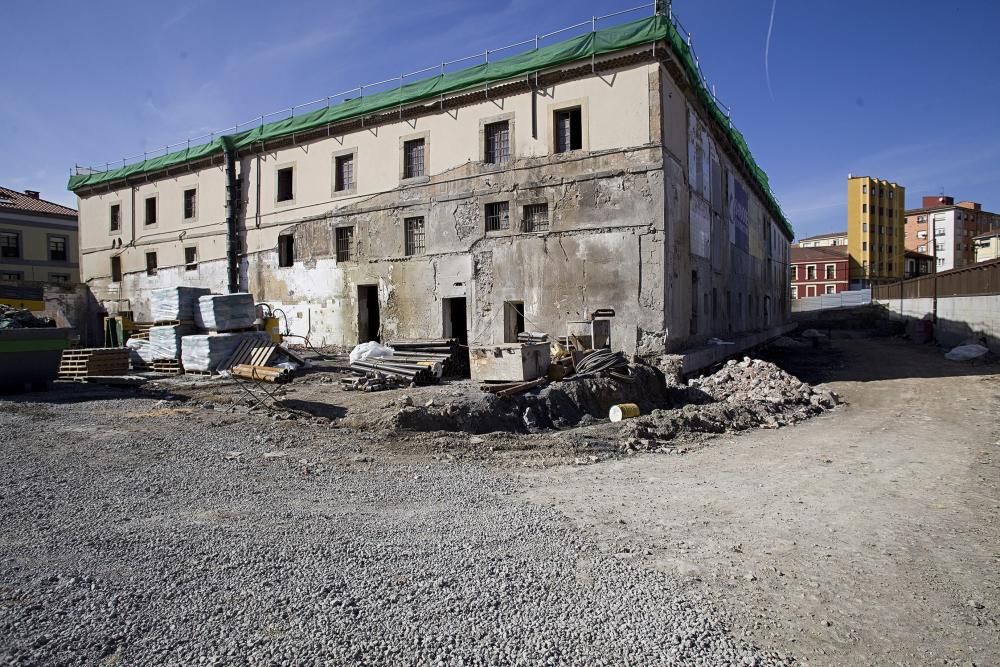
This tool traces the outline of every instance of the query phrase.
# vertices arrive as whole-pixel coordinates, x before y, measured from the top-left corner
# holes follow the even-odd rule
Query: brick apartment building
[[[809,247],[793,246],[790,251],[791,291],[791,299],[838,293],[849,290],[850,270],[850,261],[847,245],[837,245],[835,246]]]

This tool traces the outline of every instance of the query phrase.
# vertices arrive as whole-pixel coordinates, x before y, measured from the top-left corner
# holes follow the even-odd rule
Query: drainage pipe
[[[226,175],[227,179],[226,196],[227,249],[228,289],[229,293],[235,293],[240,291],[239,278],[239,253],[240,245],[239,240],[238,219],[241,200],[240,182],[236,169],[237,154],[230,137],[221,137],[224,150]]]

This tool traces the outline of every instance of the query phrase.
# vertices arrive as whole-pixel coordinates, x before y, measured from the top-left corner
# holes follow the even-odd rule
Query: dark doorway
[[[524,308],[523,302],[507,301],[504,305],[504,343],[514,343],[518,342],[517,335],[525,331]]]
[[[466,297],[443,298],[443,337],[448,338],[454,338],[464,345],[468,343],[468,334],[466,308]]]
[[[378,295],[378,289],[376,285],[358,285],[358,328],[359,342],[377,341],[381,342],[380,335],[380,313]]]

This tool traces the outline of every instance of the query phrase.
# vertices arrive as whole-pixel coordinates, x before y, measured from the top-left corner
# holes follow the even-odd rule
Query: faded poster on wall
[[[738,180],[731,175],[730,191],[732,199],[730,207],[730,214],[732,219],[733,235],[733,242],[741,251],[749,252],[749,199],[747,191]]]
[[[693,196],[690,201],[690,229],[691,253],[706,258],[711,257],[711,215],[708,203],[699,197]]]

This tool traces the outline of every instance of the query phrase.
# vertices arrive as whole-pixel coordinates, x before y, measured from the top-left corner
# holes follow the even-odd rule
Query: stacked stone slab
[[[193,321],[197,307],[199,297],[210,294],[210,289],[197,287],[179,287],[162,288],[151,290],[150,297],[151,319],[156,323],[175,321]]]
[[[271,340],[269,334],[262,332],[235,332],[227,333],[188,335],[184,337],[182,342],[181,359],[183,367],[189,371],[214,372],[230,358],[242,341],[249,338],[266,344]]]
[[[195,321],[200,329],[221,332],[247,328],[253,326],[256,318],[255,304],[253,295],[248,293],[235,293],[226,295],[210,294],[202,296],[198,299],[198,307],[195,312]]]
[[[182,347],[182,338],[196,331],[192,325],[184,324],[182,325],[160,325],[151,327],[149,331],[149,345],[153,360],[170,360],[179,358]]]

